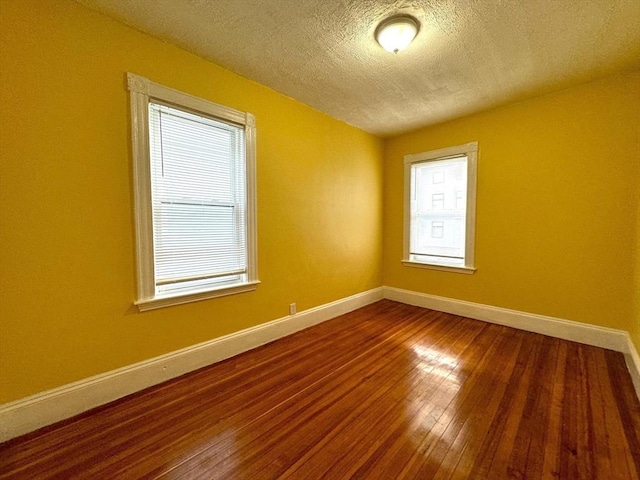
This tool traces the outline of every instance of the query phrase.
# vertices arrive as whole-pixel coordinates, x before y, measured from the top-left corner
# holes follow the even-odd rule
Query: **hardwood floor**
[[[536,479],[640,479],[640,407],[621,353],[614,352],[384,300],[255,350],[144,391],[81,416],[0,446],[0,478],[57,478],[286,479],[397,478],[436,479],[456,478],[487,479],[517,478]]]

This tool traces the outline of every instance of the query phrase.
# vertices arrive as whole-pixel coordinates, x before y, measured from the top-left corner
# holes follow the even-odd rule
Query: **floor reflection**
[[[442,378],[457,385],[461,384],[456,370],[459,360],[443,353],[433,348],[420,345],[416,345],[411,348],[417,357],[416,367],[428,375],[434,375]]]
[[[462,380],[459,370],[459,359],[430,345],[419,344],[411,347],[410,351],[415,370],[422,379],[417,387],[408,389],[406,400],[405,436],[407,440],[407,447],[413,451],[410,463],[416,467],[429,468],[433,462],[440,462],[454,446],[459,435],[464,436],[467,426],[456,421],[457,415],[457,395],[461,388]]]
[[[161,478],[166,479],[205,478],[216,478],[215,471],[223,466],[230,471],[234,471],[239,463],[239,458],[236,454],[238,448],[236,436],[237,428],[227,428],[222,431],[210,437],[201,440],[192,446],[168,468],[163,474]]]

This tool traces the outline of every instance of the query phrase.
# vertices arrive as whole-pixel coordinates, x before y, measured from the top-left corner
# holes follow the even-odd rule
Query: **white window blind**
[[[245,281],[247,271],[246,224],[247,209],[244,152],[244,128],[154,102],[149,102],[149,131],[152,189],[152,202],[155,280],[157,293],[176,292]]]
[[[164,86],[129,72],[126,78],[130,95],[135,215],[137,298],[135,303],[140,311],[144,311],[256,290],[259,283],[257,272],[256,138],[255,117],[250,113],[237,110]]]

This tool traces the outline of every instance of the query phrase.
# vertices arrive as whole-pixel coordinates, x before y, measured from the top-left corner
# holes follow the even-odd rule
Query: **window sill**
[[[473,267],[459,266],[452,266],[433,264],[424,263],[406,260],[402,260],[402,264],[409,267],[420,268],[434,270],[445,271],[455,273],[468,274],[472,274],[477,270]]]
[[[167,295],[136,301],[135,304],[141,312],[170,306],[194,302],[218,297],[231,295],[256,290],[260,281],[254,281],[237,285],[222,287],[210,290],[194,292],[195,293]]]

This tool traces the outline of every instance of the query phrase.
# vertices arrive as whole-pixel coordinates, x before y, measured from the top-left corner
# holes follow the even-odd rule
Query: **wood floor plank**
[[[640,478],[640,423],[638,420],[640,417],[640,402],[634,391],[632,383],[627,380],[628,374],[625,368],[625,362],[623,357],[615,352],[605,350],[604,354],[606,358],[611,388],[614,393],[614,397],[622,424],[622,432],[629,448],[629,454],[627,458],[630,470],[635,472],[635,478]]]
[[[516,478],[541,478],[544,447],[546,440],[546,426],[549,420],[549,415],[553,385],[550,381],[553,377],[557,355],[558,341],[547,337],[543,337],[540,353],[533,367],[532,375],[522,416],[515,439],[514,448],[509,459],[508,471]]]
[[[447,347],[451,347],[451,336],[443,337],[441,342],[430,342],[427,347],[423,339],[419,341],[410,357],[403,360],[414,363],[412,368],[405,367],[397,376],[398,380],[394,389],[377,401],[376,408],[389,409],[384,413],[376,414],[373,420],[367,423],[363,422],[362,427],[355,423],[349,425],[349,436],[338,430],[325,451],[306,461],[297,473],[303,477],[349,478],[356,475],[355,470],[364,462],[370,459],[376,460],[377,449],[370,449],[381,438],[396,438],[392,429],[405,432],[415,416],[421,411],[423,405],[428,403],[433,396],[441,395],[446,383],[455,373],[459,365],[450,362]],[[468,339],[460,343],[466,344],[474,339],[480,331],[476,324],[475,329],[467,328]],[[379,475],[385,475],[380,464],[375,467]],[[381,451],[386,451],[388,445],[383,445]],[[419,361],[413,361],[416,355],[420,357]],[[429,378],[430,382],[425,382],[425,378]]]
[[[591,428],[590,432],[593,438],[594,474],[596,478],[601,478],[608,477],[612,479],[621,477],[623,472],[612,474],[611,461],[611,452],[612,444],[617,441],[609,442],[608,433],[610,427],[608,419],[607,408],[607,403],[601,382],[601,378],[599,374],[598,364],[606,365],[606,361],[602,350],[591,348],[585,349],[585,359],[587,367],[586,371],[587,377],[589,410],[591,418],[590,422],[594,425],[599,425],[603,428]],[[631,472],[625,472],[628,478]],[[613,420],[618,421],[617,414]],[[608,404],[614,407],[614,404],[610,403]]]
[[[265,408],[261,411],[259,416],[247,416],[236,418],[233,424],[235,427],[232,433],[236,443],[238,442],[237,434],[245,428],[251,427],[251,431],[260,431],[254,422],[265,422],[260,419],[283,402],[281,402],[269,408]],[[287,404],[290,408],[301,409],[306,409],[310,396],[310,387],[316,388],[314,382],[304,388],[300,388],[295,396],[291,396]],[[197,452],[198,460],[201,463],[206,463],[206,459],[209,455],[218,461],[221,457],[219,454],[217,443],[224,442],[224,437],[218,436],[214,442],[209,442],[205,448]],[[419,326],[402,323],[398,323],[395,325],[390,325],[384,335],[390,338],[399,332],[409,327],[414,328],[419,328]],[[191,451],[188,455],[181,459],[174,461],[171,467],[172,469],[193,457],[195,452]],[[300,402],[292,401],[298,397],[302,398]],[[358,355],[363,354],[357,350]],[[383,343],[380,338],[378,343]],[[350,356],[349,361],[354,360]],[[343,365],[347,363],[346,358]],[[335,371],[340,369],[334,369],[330,371]],[[407,335],[411,335],[410,330]],[[257,425],[262,425],[262,423],[258,423]],[[365,368],[364,364],[361,368]]]
[[[489,397],[488,393],[494,391],[495,384],[488,388],[489,384],[485,382],[481,382],[473,386],[475,387],[468,397],[457,401],[455,405],[456,409],[451,414],[452,418],[461,417],[460,421],[451,422],[444,435],[438,435],[434,442],[434,453],[425,458],[421,459],[416,470],[411,471],[410,478],[429,478],[434,475],[438,469],[443,468],[446,473],[451,471],[451,465],[443,464],[444,459],[442,457],[444,451],[445,453],[449,445],[457,437],[465,417],[467,409],[473,408],[474,404],[478,397],[485,399]],[[500,365],[502,373],[506,373],[504,366],[508,361],[506,358],[502,358],[493,364]],[[506,378],[500,378],[500,381],[506,382]],[[513,367],[517,369],[517,362]],[[446,432],[450,432],[447,436]]]
[[[308,368],[302,361],[300,368],[301,373],[294,378],[285,371],[286,376],[284,380],[279,378],[280,372],[273,372],[275,384],[288,383],[283,391],[266,392],[270,401],[265,406],[264,401],[261,409],[257,403],[255,410],[251,404],[251,398],[255,396],[251,390],[230,399],[230,409],[235,403],[240,410],[228,419],[228,423],[234,425],[233,433],[234,437],[243,426],[251,424],[265,412],[282,403],[282,399],[290,401],[295,395],[299,395],[311,384],[328,373],[334,371],[343,364],[353,360],[355,354],[361,354],[356,350],[350,348],[340,354],[336,351],[330,355],[328,360],[313,357],[310,361],[314,366],[313,373],[305,373]],[[224,442],[224,435],[217,435],[217,442]],[[187,458],[193,457],[194,453],[192,449],[188,449]],[[385,335],[393,335],[393,327],[386,330]],[[207,444],[207,450],[212,450],[215,445]],[[198,451],[198,455],[205,455],[205,450]],[[179,459],[174,463],[181,463]],[[229,409],[224,405],[225,410]]]
[[[372,393],[382,385],[393,383],[393,378],[397,373],[398,363],[405,352],[396,345],[413,341],[422,329],[428,329],[430,325],[417,324],[367,351],[362,352],[362,358],[357,362],[351,362],[339,371],[323,379],[314,386],[312,391],[305,392],[305,412],[297,410],[290,412],[292,405],[285,405],[260,419],[258,425],[252,425],[252,431],[242,431],[237,441],[248,449],[240,460],[232,457],[225,460],[226,465],[239,466],[250,475],[265,471],[259,463],[268,449],[271,456],[276,456],[283,450],[291,458],[296,457],[299,451],[309,445],[313,445],[323,435],[323,428],[332,425],[357,404],[350,403],[350,399],[355,397],[356,403],[368,396],[357,393],[368,388]],[[232,476],[224,464],[217,465],[219,455],[206,455],[212,460],[206,464],[207,468],[217,466],[216,472],[223,475]],[[255,438],[255,431],[266,432],[266,438]],[[204,468],[203,462],[199,462],[199,469]],[[307,434],[306,438],[300,438],[302,434]],[[175,473],[179,474],[183,469],[178,469]]]
[[[92,433],[110,435],[110,429],[118,429],[122,427],[125,421],[132,421],[159,407],[171,409],[171,404],[182,397],[183,393],[180,388],[175,388],[183,381],[179,379],[160,386],[127,400],[126,409],[116,405],[116,412],[106,412],[90,422],[85,423],[81,421],[62,426],[55,431],[55,440],[59,444],[63,444],[67,439],[65,435],[80,441],[84,439],[89,443]],[[256,367],[262,364],[252,359],[259,359],[260,355],[241,355],[229,361],[216,364],[214,376],[209,372],[197,372],[190,374],[191,394],[195,395],[204,388],[208,389],[217,388],[227,396],[231,393],[225,386],[223,382],[230,383],[243,371],[242,359],[247,359],[253,364],[249,367]],[[274,363],[283,355],[276,352],[271,347],[271,356],[266,361],[270,362],[276,368],[285,370],[288,365]],[[262,375],[268,375],[269,371],[256,370],[256,376]],[[295,363],[294,358],[297,352],[292,350],[289,362]],[[288,343],[294,335],[280,342],[277,346]],[[29,440],[22,444],[28,453]],[[313,346],[304,345],[303,347],[307,352],[311,350]],[[206,383],[200,380],[203,375],[208,376]],[[59,445],[53,444],[51,449],[54,453]],[[13,456],[18,462],[23,459],[18,455]],[[34,441],[42,443],[42,436]],[[338,330],[341,325],[335,325]]]
[[[394,382],[380,388],[376,388],[373,394],[355,408],[340,422],[335,424],[331,430],[302,457],[287,469],[281,478],[287,478],[299,475],[306,476],[311,474],[319,476],[325,474],[328,470],[332,470],[331,475],[337,478],[341,476],[334,470],[341,460],[347,457],[364,458],[358,449],[365,449],[370,441],[361,438],[377,428],[379,422],[389,423],[391,417],[407,396],[407,392],[411,391],[413,395],[430,395],[424,390],[428,387],[431,392],[438,389],[438,381],[430,382],[428,386],[423,380],[424,371],[433,370],[433,366],[422,365],[420,369],[415,368],[411,369],[402,368],[407,360],[405,357],[395,372],[396,376]],[[446,340],[446,336],[430,335],[435,344]],[[438,357],[432,357],[431,363],[437,363]],[[344,431],[350,431],[352,436],[343,435]],[[446,377],[442,375],[440,381],[444,381]],[[421,343],[414,346],[421,347]]]
[[[515,365],[515,355],[505,356],[504,351],[514,352],[514,338],[510,334],[496,335],[495,349],[488,350],[478,368],[488,373],[466,383],[463,388],[469,388],[468,396],[462,390],[457,399],[451,421],[447,429],[448,435],[444,435],[437,439],[436,447],[431,455],[422,464],[417,474],[420,478],[446,479],[451,478],[468,478],[470,467],[479,447],[494,417],[505,390],[510,373]],[[501,365],[499,370],[491,372],[492,365]]]
[[[211,373],[212,382],[188,382],[171,390],[177,399],[183,399],[187,394],[191,400],[176,408],[171,401],[162,402],[163,395],[153,396],[157,402],[145,410],[143,401],[141,410],[133,418],[125,419],[130,413],[117,408],[116,415],[104,415],[106,424],[110,423],[115,432],[100,427],[83,436],[78,436],[74,445],[79,453],[65,462],[57,462],[55,457],[50,459],[45,458],[40,462],[46,467],[47,463],[55,463],[69,475],[99,466],[104,469],[110,460],[94,462],[92,445],[102,445],[110,438],[116,438],[117,445],[110,445],[110,459],[131,460],[149,455],[160,455],[169,450],[175,452],[176,442],[186,438],[188,449],[193,439],[198,439],[200,434],[215,434],[217,430],[224,430],[226,425],[245,421],[246,417],[259,414],[264,406],[256,403],[254,398],[267,398],[273,402],[283,401],[302,388],[300,382],[311,381],[317,376],[321,376],[323,369],[330,371],[346,357],[351,359],[357,352],[350,343],[332,342],[330,352],[323,348],[315,355],[304,352],[302,358],[311,362],[317,362],[318,367],[312,372],[306,372],[303,362],[291,358],[284,361],[279,357],[267,365],[262,363],[257,370],[250,369],[251,375],[216,375],[217,364]],[[55,442],[55,447],[51,449],[55,456],[60,456],[59,442]],[[390,329],[378,329],[380,334],[389,334]],[[355,337],[359,345],[367,344],[359,337]],[[322,361],[327,353],[330,353],[330,362]],[[375,336],[367,341],[374,343],[378,341]],[[215,424],[208,422],[208,418],[216,418]],[[126,452],[125,456],[119,457],[120,452]],[[184,418],[178,423],[177,418]]]
[[[543,458],[542,465],[541,478],[557,478],[559,475],[560,449],[561,439],[561,426],[565,378],[565,369],[567,354],[567,342],[558,341],[558,354],[555,361],[554,370],[549,379],[552,389],[549,407],[549,416],[546,428],[545,443],[542,450]]]
[[[470,477],[473,466],[488,432],[496,417],[501,402],[504,396],[509,379],[515,365],[518,349],[512,343],[508,351],[512,354],[507,358],[502,357],[492,364],[501,364],[500,380],[493,386],[491,396],[484,394],[488,401],[480,404],[480,408],[476,408],[468,430],[463,435],[459,435],[459,440],[465,443],[464,447],[459,455],[454,468],[449,469],[451,474],[447,476],[444,470],[442,478],[454,478],[465,479]],[[524,340],[524,336],[519,336],[520,343]],[[534,472],[528,472],[529,478],[536,478],[530,475]],[[455,456],[452,461],[456,462]]]
[[[41,431],[0,445],[0,479],[98,478],[103,479],[167,478],[366,479],[427,478],[439,479],[566,478],[640,480],[640,406],[622,355],[614,352],[384,300],[254,350],[149,389]]]
[[[452,421],[456,406],[455,400],[461,401],[476,382],[483,379],[479,376],[473,376],[474,372],[482,367],[497,347],[494,343],[495,335],[483,335],[479,338],[475,337],[465,350],[464,361],[457,365],[451,375],[445,378],[446,382],[441,382],[439,388],[427,397],[410,397],[404,400],[412,405],[411,416],[406,417],[400,413],[396,421],[390,425],[395,428],[389,432],[383,432],[382,438],[386,440],[370,453],[368,459],[354,474],[356,478],[367,478],[375,472],[381,475],[401,477],[424,456],[428,456],[442,430],[446,429]],[[449,362],[452,357],[453,351],[449,349]]]
[[[530,376],[530,363],[535,354],[536,342],[528,339],[522,343],[522,347],[516,354],[515,366],[510,375],[506,389],[499,406],[495,417],[487,434],[470,473],[470,478],[479,479],[490,478],[498,472],[506,472],[509,454],[513,445],[513,441],[522,413]],[[530,337],[535,341],[539,337]],[[492,468],[494,472],[490,474]]]
[[[563,452],[560,473],[562,478],[594,478],[593,463],[593,457],[589,454],[589,450],[592,446],[592,440],[589,435],[589,408],[586,400],[587,388],[583,348],[577,344],[571,344],[567,364],[567,386],[565,390],[565,396],[563,414],[562,443]]]

